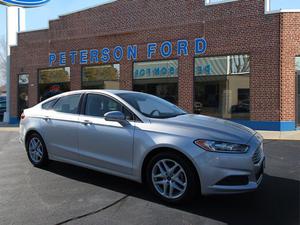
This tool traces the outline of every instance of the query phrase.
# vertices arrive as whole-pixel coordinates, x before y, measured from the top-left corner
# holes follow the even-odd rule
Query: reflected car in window
[[[143,93],[118,90],[82,90],[65,93],[55,96],[29,109],[25,110],[21,118],[20,129],[20,139],[24,144],[30,162],[37,167],[45,166],[51,160],[64,162],[145,183],[153,193],[165,201],[175,203],[186,201],[192,198],[200,192],[204,195],[215,194],[238,193],[250,191],[257,189],[262,180],[265,162],[262,137],[256,132],[246,127],[226,120],[200,115],[189,114],[175,105],[155,96]]]

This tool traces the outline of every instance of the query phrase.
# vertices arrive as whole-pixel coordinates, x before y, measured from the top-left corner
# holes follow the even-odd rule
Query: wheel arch
[[[31,129],[27,131],[25,135],[25,139],[24,142],[25,146],[26,146],[29,136],[34,133],[39,134],[37,135],[41,136],[42,139],[44,140],[44,139],[40,132],[39,132],[35,129]]]
[[[200,178],[198,171],[195,166],[193,160],[187,156],[187,155],[180,151],[174,148],[170,147],[157,147],[159,148],[152,149],[152,150],[148,152],[143,161],[141,169],[141,179],[142,183],[145,183],[146,179],[146,169],[148,164],[152,158],[158,154],[163,153],[175,153],[179,155],[188,161],[192,167],[197,174],[198,181],[199,187],[201,187],[201,183]]]

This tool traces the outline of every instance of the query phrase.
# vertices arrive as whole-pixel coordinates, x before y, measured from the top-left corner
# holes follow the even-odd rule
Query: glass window
[[[235,56],[230,56],[229,66],[230,68],[230,74],[239,74],[250,73],[250,57],[247,55],[233,55]]]
[[[18,76],[18,114],[20,117],[23,112],[25,108],[26,110],[28,107],[28,93],[29,79],[29,75],[27,74],[22,74]]]
[[[43,101],[58,94],[60,94],[64,92],[70,91],[70,70],[69,66],[64,68],[59,68],[49,69],[39,70],[39,101]]]
[[[6,108],[6,101],[1,101],[0,99],[0,108]]]
[[[59,99],[56,103],[53,108],[54,111],[65,113],[76,114],[78,113],[78,109],[80,100],[80,94],[75,94],[77,95],[72,95],[63,97]]]
[[[230,56],[224,56],[210,57],[196,58],[195,61],[195,76],[221,75],[221,76],[225,75],[229,75],[244,74],[250,73],[250,59],[249,55],[234,55]]]
[[[175,104],[179,103],[178,102],[178,60],[165,60],[161,61],[143,62],[138,63],[134,63],[134,70],[133,74],[134,80],[134,84],[133,88],[135,91],[147,93],[160,97]]]
[[[195,59],[195,74],[194,97],[194,112],[200,114],[230,119],[250,119],[250,81],[249,77],[250,69],[250,57],[247,55],[234,55],[232,56],[210,57]]]
[[[120,65],[118,64],[114,64],[112,65],[107,65],[89,66],[83,67],[82,78],[82,88],[85,89],[119,89],[120,87],[119,81],[120,75]]]
[[[49,101],[45,103],[42,105],[42,109],[48,110],[52,109],[54,104],[57,100],[58,99],[54,99],[54,100]]]
[[[178,77],[178,61],[176,60],[165,60],[161,61],[157,61],[145,62],[134,63],[134,78],[135,80],[140,79],[149,79],[173,77]]]
[[[109,112],[115,111],[119,111],[123,112],[127,120],[133,120],[133,116],[132,113],[119,103],[112,99],[108,97],[102,95],[96,94],[88,94],[86,102],[85,111],[85,115],[99,117],[104,117],[105,114]]]
[[[181,115],[186,114],[186,112],[182,110],[175,105],[155,96],[147,94],[141,93],[123,93],[119,94],[116,94],[127,102],[138,111],[147,117],[154,118],[166,118],[175,117]]]

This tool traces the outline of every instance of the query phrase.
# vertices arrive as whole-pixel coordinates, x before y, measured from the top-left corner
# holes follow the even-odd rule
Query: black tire
[[[162,200],[168,203],[177,204],[185,203],[191,201],[197,194],[201,192],[200,184],[198,176],[198,174],[195,170],[194,166],[193,165],[189,160],[184,157],[183,157],[175,152],[163,152],[165,153],[160,153],[151,158],[146,167],[145,174],[146,172],[146,183],[149,189],[158,197]],[[177,198],[173,198],[171,199],[164,196],[160,193],[156,189],[152,180],[152,171],[154,167],[160,160],[164,160],[165,159],[174,161],[180,165],[185,172],[187,181],[186,189],[182,195]]]
[[[31,133],[33,134],[30,134],[26,141],[26,147],[27,155],[29,160],[32,164],[33,166],[41,168],[42,167],[46,166],[49,162],[48,154],[45,143],[40,135],[36,133]],[[34,159],[30,153],[30,144],[33,139],[38,140],[40,141],[41,145],[40,151],[41,149],[42,151],[42,155],[41,159],[37,161],[35,160]]]

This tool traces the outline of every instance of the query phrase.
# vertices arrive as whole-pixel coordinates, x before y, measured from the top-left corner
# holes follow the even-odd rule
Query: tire
[[[146,168],[146,181],[147,185],[152,192],[162,200],[166,202],[171,203],[178,204],[187,202],[193,199],[196,194],[200,192],[200,184],[197,173],[191,162],[183,157],[176,153],[170,152],[166,152],[155,155],[149,162]],[[162,176],[162,173],[166,172],[166,165],[170,172]],[[180,172],[181,169],[184,172]]]
[[[26,144],[26,149],[28,158],[32,165],[36,167],[43,167],[47,165],[49,163],[48,154],[45,143],[40,135],[36,133],[32,133],[27,139]]]

